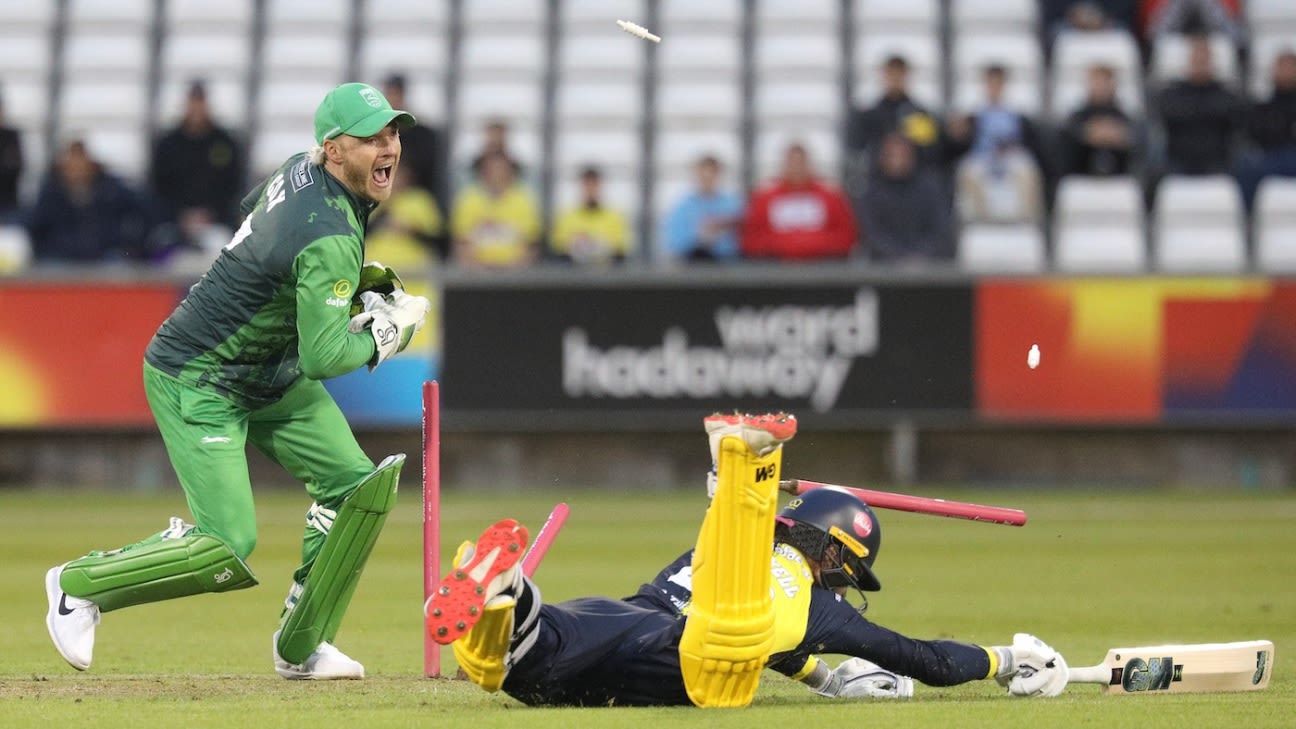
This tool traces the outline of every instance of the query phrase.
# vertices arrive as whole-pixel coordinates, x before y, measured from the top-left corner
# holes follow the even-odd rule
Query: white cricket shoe
[[[46,571],[45,584],[49,606],[46,621],[48,632],[56,648],[64,659],[77,670],[85,671],[91,665],[95,638],[95,629],[100,621],[100,610],[93,602],[68,595],[60,587],[61,574],[68,562]]]
[[[272,648],[276,674],[288,680],[323,680],[364,679],[364,668],[362,664],[346,655],[330,643],[322,641],[315,651],[301,664],[290,664],[277,653],[278,630],[272,636]]]

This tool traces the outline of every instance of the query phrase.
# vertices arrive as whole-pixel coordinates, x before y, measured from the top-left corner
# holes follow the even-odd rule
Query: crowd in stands
[[[1041,44],[1046,53],[1070,35],[1123,29],[1139,40],[1141,73],[1148,83],[1145,108],[1134,108],[1121,96],[1121,69],[1099,61],[1084,69],[1084,94],[1073,107],[1049,116],[1023,112],[1006,94],[1015,69],[992,62],[978,69],[981,92],[971,108],[928,109],[910,91],[910,59],[893,53],[878,67],[881,95],[849,111],[845,121],[843,177],[819,166],[802,140],[788,138],[778,173],[745,192],[725,179],[735,161],[702,154],[693,167],[694,185],[647,228],[658,241],[637,241],[633,213],[607,204],[598,159],[578,170],[579,197],[570,207],[542,210],[535,160],[518,159],[510,148],[508,124],[498,120],[486,125],[482,147],[468,160],[450,160],[444,132],[424,124],[402,132],[403,158],[391,198],[372,217],[368,256],[398,267],[441,263],[472,268],[523,267],[544,260],[587,266],[610,266],[633,260],[729,262],[744,259],[806,260],[847,258],[904,265],[956,260],[960,228],[978,224],[1028,224],[1046,231],[1058,185],[1068,176],[1137,178],[1149,210],[1165,176],[1232,175],[1248,211],[1263,178],[1296,176],[1296,46],[1275,55],[1268,94],[1253,99],[1235,82],[1217,77],[1219,48],[1210,39],[1229,38],[1237,65],[1248,51],[1248,34],[1238,0],[1041,0]],[[135,261],[196,264],[214,257],[238,223],[239,198],[253,183],[239,134],[214,122],[203,82],[193,82],[176,125],[157,136],[146,180],[122,180],[101,164],[84,137],[63,138],[33,200],[24,206],[17,179],[25,171],[18,131],[5,124],[0,86],[0,222],[27,228],[34,263]],[[1157,44],[1170,37],[1187,40],[1186,70],[1180,79],[1154,80],[1150,66]],[[382,86],[395,107],[405,108],[405,77],[395,73]]]

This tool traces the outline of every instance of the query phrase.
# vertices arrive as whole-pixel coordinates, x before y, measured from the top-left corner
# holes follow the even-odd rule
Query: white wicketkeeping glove
[[[361,296],[365,310],[353,317],[347,328],[354,333],[362,331],[367,324],[375,342],[376,352],[369,365],[370,372],[393,355],[403,350],[415,334],[421,329],[424,320],[431,307],[429,301],[424,297],[407,294],[401,290],[396,290],[385,298],[373,292],[364,292]]]
[[[995,678],[1000,685],[1006,687],[1011,695],[1022,697],[1050,697],[1059,695],[1066,686],[1068,679],[1068,667],[1063,656],[1041,640],[1030,634],[1020,633],[1014,635],[1012,647],[995,647],[1001,657],[1006,656],[1011,659],[1001,664]]]

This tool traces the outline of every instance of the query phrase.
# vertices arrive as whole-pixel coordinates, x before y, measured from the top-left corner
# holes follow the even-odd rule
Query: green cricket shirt
[[[337,179],[299,153],[290,158],[242,201],[243,224],[212,265],[160,327],[150,343],[144,358],[153,366],[199,388],[211,388],[249,408],[260,407],[275,401],[301,376],[323,379],[347,373],[368,362],[376,352],[371,334],[348,332],[350,299],[358,283],[368,216],[377,205],[354,195]]]

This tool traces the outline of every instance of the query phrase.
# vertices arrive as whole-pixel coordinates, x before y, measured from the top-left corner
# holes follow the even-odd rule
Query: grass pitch
[[[880,511],[885,536],[876,568],[885,590],[874,595],[868,617],[908,634],[996,644],[1009,642],[1014,631],[1033,631],[1063,652],[1074,666],[1097,663],[1111,646],[1271,638],[1277,647],[1273,682],[1266,691],[1246,694],[1102,697],[1095,686],[1076,686],[1054,701],[1013,701],[988,681],[943,690],[920,686],[910,702],[829,702],[768,671],[752,709],[700,713],[695,709],[530,709],[501,694],[487,695],[468,682],[422,679],[420,507],[408,486],[371,559],[337,643],[366,665],[369,678],[361,682],[283,682],[271,671],[270,638],[298,551],[306,498],[302,493],[269,491],[258,495],[260,543],[250,562],[263,584],[255,589],[132,608],[108,614],[100,625],[93,669],[81,674],[62,663],[44,629],[43,571],[92,548],[112,548],[162,529],[169,514],[184,515],[183,496],[0,490],[0,727],[281,727],[342,726],[354,729],[442,726],[555,728],[577,726],[771,726],[858,723],[889,727],[1291,727],[1296,718],[1296,522],[1296,494],[971,491],[938,495],[1026,508],[1031,520],[1023,529]],[[573,516],[536,576],[548,601],[590,594],[627,595],[693,542],[705,503],[700,492],[610,493],[580,490],[522,495],[451,493],[444,500],[443,553],[501,516],[516,516],[536,530],[555,501],[569,501]]]

